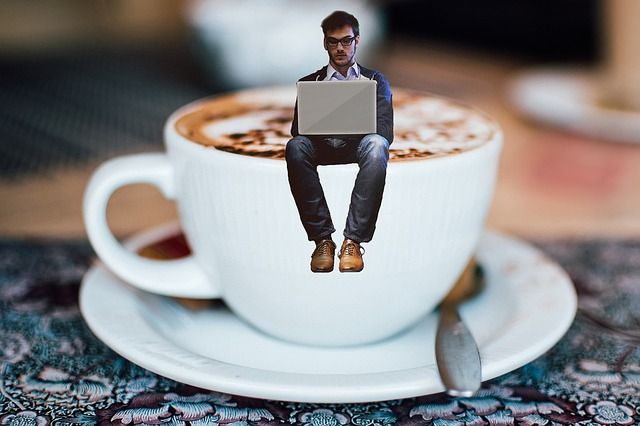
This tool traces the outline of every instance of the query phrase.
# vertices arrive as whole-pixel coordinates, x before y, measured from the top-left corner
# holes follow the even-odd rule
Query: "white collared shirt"
[[[324,80],[325,81],[351,80],[361,79],[360,69],[356,62],[354,62],[353,65],[348,68],[347,72],[347,76],[345,77],[333,68],[330,62],[327,67],[327,74]]]

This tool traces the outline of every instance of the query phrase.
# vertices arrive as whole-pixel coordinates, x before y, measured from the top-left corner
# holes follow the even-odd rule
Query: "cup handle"
[[[173,169],[165,154],[154,153],[132,155],[115,158],[101,165],[92,176],[84,194],[83,211],[85,224],[89,239],[98,256],[114,273],[127,282],[147,291],[164,295],[191,298],[216,298],[220,296],[220,290],[209,281],[192,256],[174,260],[154,260],[141,257],[123,247],[114,236],[108,226],[106,212],[109,199],[118,188],[132,183],[147,183],[158,187],[166,198],[174,200],[175,192]]]

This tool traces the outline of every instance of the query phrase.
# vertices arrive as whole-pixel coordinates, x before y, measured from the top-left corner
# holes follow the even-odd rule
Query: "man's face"
[[[332,31],[328,31],[324,39],[324,47],[327,51],[332,62],[338,66],[346,66],[353,63],[358,43],[359,43],[359,36],[355,37],[351,26],[347,25]],[[354,38],[350,45],[344,46],[339,40],[347,40],[350,38]]]

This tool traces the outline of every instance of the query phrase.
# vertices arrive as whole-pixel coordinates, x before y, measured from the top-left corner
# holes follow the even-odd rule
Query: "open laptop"
[[[302,135],[330,135],[367,134],[376,132],[376,80],[359,80],[335,81],[303,81],[297,83],[298,133]]]

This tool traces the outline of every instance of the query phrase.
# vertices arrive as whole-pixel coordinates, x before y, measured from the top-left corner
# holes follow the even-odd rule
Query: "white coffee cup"
[[[309,266],[313,244],[307,240],[289,186],[285,161],[229,153],[189,141],[177,132],[174,124],[177,118],[196,107],[197,102],[177,111],[167,120],[164,130],[166,153],[129,155],[108,161],[95,172],[85,192],[84,217],[89,238],[100,259],[123,280],[143,290],[164,295],[194,298],[222,298],[237,315],[269,334],[292,342],[327,346],[356,345],[384,339],[409,327],[435,308],[452,286],[472,255],[483,228],[495,185],[502,135],[498,129],[490,141],[464,152],[429,159],[389,162],[383,199],[373,240],[366,244],[365,269],[359,273],[312,273]],[[124,185],[147,182],[158,187],[166,197],[176,201],[182,227],[194,255],[187,258],[167,261],[146,259],[128,251],[113,237],[106,220],[107,203],[113,192]],[[358,165],[319,166],[319,173],[337,231],[334,237],[339,245]]]

